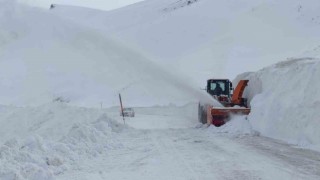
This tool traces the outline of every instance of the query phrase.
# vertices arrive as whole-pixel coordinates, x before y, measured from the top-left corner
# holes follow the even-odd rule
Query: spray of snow
[[[247,0],[243,2],[232,0],[219,1],[215,0],[152,0],[139,3],[113,11],[106,12],[83,8],[59,5],[51,12],[55,15],[66,18],[83,25],[93,27],[104,34],[113,34],[127,43],[135,44],[136,48],[148,53],[152,60],[174,70],[182,73],[189,79],[194,79],[199,86],[203,85],[206,79],[214,77],[219,78],[234,78],[237,74],[248,71],[255,71],[289,57],[300,57],[301,53],[319,46],[319,27],[320,15],[318,10],[320,5],[318,0],[303,1],[299,0]]]
[[[141,54],[132,50],[117,40],[89,28],[77,25],[69,21],[58,18],[47,12],[22,6],[9,1],[4,1],[5,6],[0,6],[7,11],[5,16],[0,17],[1,28],[0,35],[0,87],[1,91],[0,100],[1,104],[30,105],[35,106],[58,99],[77,105],[90,107],[113,106],[118,104],[118,93],[122,93],[125,104],[131,106],[138,106],[163,105],[171,103],[184,104],[201,100],[215,102],[205,92],[192,86],[187,78],[181,77],[175,72],[168,72]]]

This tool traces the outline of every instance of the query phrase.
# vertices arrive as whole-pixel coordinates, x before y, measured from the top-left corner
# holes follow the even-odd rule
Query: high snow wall
[[[320,83],[319,79],[320,75],[320,63],[319,59],[305,58],[307,59],[294,59],[282,62],[266,68],[254,73],[244,73],[236,78],[235,83],[241,79],[250,79],[249,84],[245,92],[245,96],[248,97],[251,102],[252,113],[249,116],[249,120],[253,128],[261,133],[261,135],[282,140],[305,147],[320,150]]]

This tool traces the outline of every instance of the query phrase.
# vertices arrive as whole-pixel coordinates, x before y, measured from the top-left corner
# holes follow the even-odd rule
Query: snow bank
[[[10,113],[11,119],[1,119],[1,127],[7,127],[7,123],[14,121],[22,124],[22,126],[17,125],[15,129],[8,129],[1,134],[9,134],[13,136],[5,138],[1,135],[0,158],[0,180],[22,180],[26,179],[39,180],[50,180],[70,169],[78,169],[77,165],[81,161],[85,161],[112,150],[122,147],[121,141],[117,139],[117,134],[121,133],[125,130],[130,132],[130,128],[115,122],[106,115],[101,112],[98,118],[96,110],[71,107],[64,104],[55,104],[44,107],[32,108],[26,108],[26,112],[30,115],[25,117],[24,121],[20,121],[21,115],[21,109],[15,109],[11,107],[2,110],[1,115]],[[51,107],[50,116],[45,116],[43,112],[47,111]],[[42,119],[41,125],[36,121]],[[28,127],[23,125],[28,123]],[[56,116],[60,118],[51,118]],[[19,132],[28,132],[26,134]],[[68,114],[63,113],[68,112]]]
[[[40,135],[46,138],[53,140],[57,140],[62,138],[62,135],[65,135],[72,128],[74,124],[79,123],[84,123],[91,122],[97,119],[104,114],[100,109],[93,109],[73,107],[68,105],[64,103],[55,102],[38,107],[30,107],[20,108],[8,106],[2,106],[0,109],[0,126],[6,128],[0,128],[0,142],[3,142],[8,139],[13,138],[17,138],[30,136],[35,135]]]
[[[306,58],[304,59],[294,59],[282,62],[263,69],[255,73],[247,73],[240,75],[236,78],[235,83],[240,79],[249,79],[250,81],[244,95],[250,99],[252,111],[249,116],[249,120],[254,130],[259,131],[262,135],[287,141],[301,146],[320,150],[320,100],[320,83],[319,79],[320,75],[320,61],[317,59]]]

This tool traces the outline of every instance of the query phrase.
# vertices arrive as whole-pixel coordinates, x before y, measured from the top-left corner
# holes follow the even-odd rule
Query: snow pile
[[[99,118],[103,113],[99,110],[89,109],[83,108],[71,107],[66,104],[57,102],[50,104],[43,105],[40,107],[30,108],[26,108],[6,107],[4,106],[0,108],[0,125],[6,128],[0,128],[0,142],[3,142],[8,139],[13,138],[17,138],[30,136],[35,135],[40,135],[47,138],[56,140],[60,139],[62,135],[66,134],[72,126],[76,123],[82,123],[90,122],[94,119]]]
[[[320,90],[319,92],[320,83],[319,79],[320,75],[320,62],[318,59],[307,58],[303,59],[296,59],[285,61],[263,69],[255,73],[246,73],[238,76],[236,81],[240,79],[250,79],[249,85],[244,93],[251,101],[252,112],[249,116],[249,120],[254,130],[259,131],[262,135],[287,141],[301,146],[320,150],[320,119]]]
[[[70,114],[64,117],[59,121],[45,117],[43,113],[48,107],[39,107],[32,110],[27,108],[29,113],[28,124],[32,127],[46,128],[50,124],[61,125],[60,130],[54,126],[51,128],[60,133],[53,133],[49,131],[40,131],[36,128],[31,129],[26,127],[19,127],[12,131],[8,130],[6,133],[14,134],[17,129],[20,131],[28,131],[28,134],[19,136],[12,139],[0,139],[5,142],[0,146],[0,180],[21,180],[25,179],[42,180],[50,180],[70,169],[77,169],[77,163],[94,158],[109,151],[122,147],[121,143],[117,138],[117,134],[130,129],[113,121],[107,116],[102,114],[101,116],[95,119],[97,113],[93,110],[81,108],[74,108],[62,104],[58,105],[53,105],[51,111],[51,115],[55,116],[67,111]],[[12,116],[19,116],[18,111],[8,107],[6,111],[10,111]],[[41,116],[44,122],[40,125],[33,121],[40,118]],[[5,127],[9,121],[1,122],[1,127]],[[86,110],[82,114],[82,118],[76,114]],[[71,109],[78,109],[77,113]],[[16,118],[11,118],[17,121],[20,121]]]
[[[246,116],[234,116],[236,117],[232,117],[230,121],[228,121],[225,125],[220,127],[210,126],[210,132],[217,133],[225,133],[229,135],[234,136],[254,135],[258,135],[258,133],[252,129],[252,127]]]

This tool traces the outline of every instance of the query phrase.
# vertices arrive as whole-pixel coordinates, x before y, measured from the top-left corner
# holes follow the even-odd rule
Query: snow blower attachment
[[[226,79],[209,79],[207,82],[207,86],[206,88],[207,92],[223,105],[222,107],[214,107],[208,104],[204,105],[199,103],[198,113],[199,121],[204,124],[212,124],[218,127],[223,125],[230,119],[232,115],[248,115],[250,112],[250,108],[248,108],[247,99],[242,97],[244,90],[250,80],[242,80],[238,83],[237,87],[233,90],[232,83]]]

